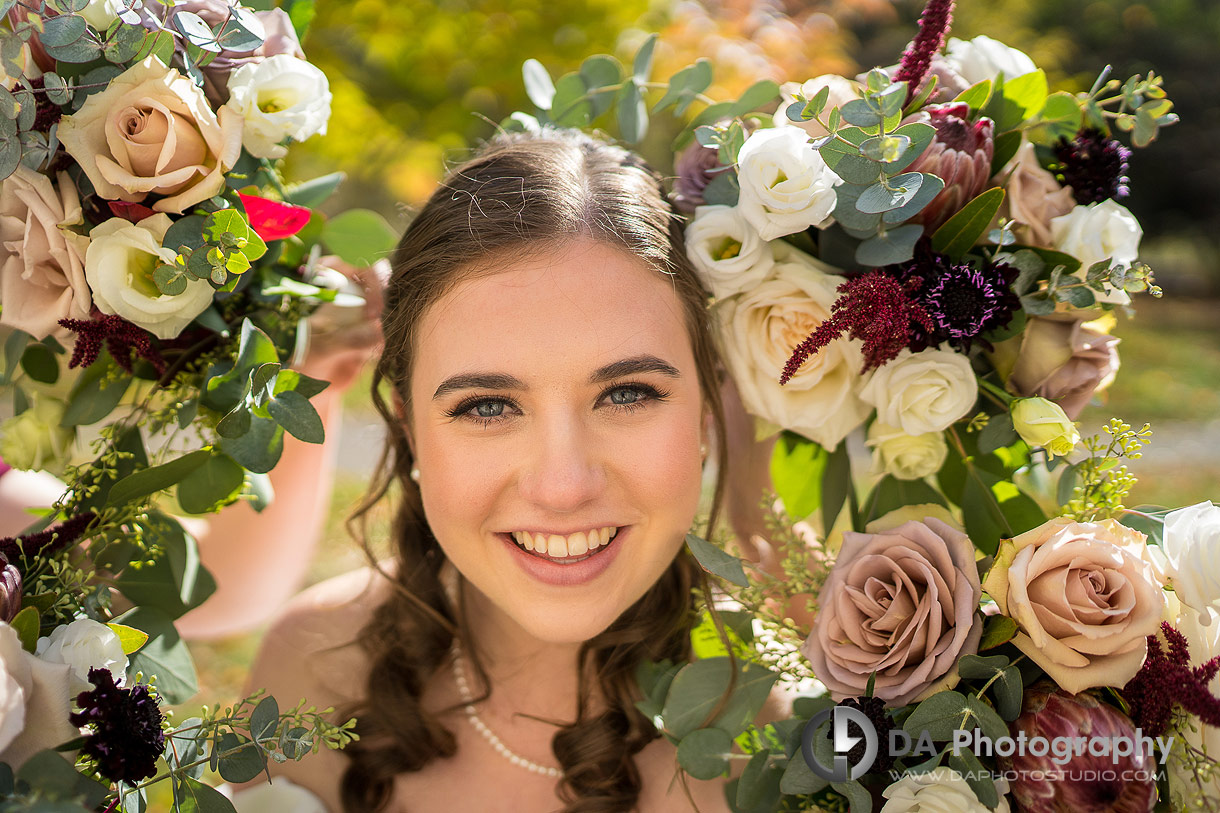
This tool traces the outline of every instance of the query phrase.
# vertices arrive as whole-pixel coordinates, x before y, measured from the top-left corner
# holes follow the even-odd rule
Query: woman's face
[[[675,557],[694,518],[700,495],[703,404],[694,358],[679,299],[666,278],[635,257],[602,243],[582,239],[517,259],[510,257],[495,270],[466,280],[426,311],[419,329],[411,388],[413,441],[426,517],[448,558],[485,597],[533,636],[545,641],[571,643],[588,640],[606,628],[653,585]]]

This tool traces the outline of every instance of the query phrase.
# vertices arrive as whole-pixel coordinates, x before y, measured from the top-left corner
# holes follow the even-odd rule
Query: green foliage
[[[329,251],[337,255],[346,262],[359,267],[367,266],[388,256],[397,241],[397,232],[377,213],[364,209],[351,209],[327,221],[322,230],[321,239]]]
[[[1081,444],[1088,456],[1061,473],[1060,496],[1066,491],[1065,479],[1071,486],[1071,497],[1062,507],[1062,514],[1086,522],[1120,516],[1124,510],[1123,501],[1137,481],[1120,462],[1125,459],[1135,460],[1142,456],[1142,448],[1147,445],[1152,433],[1148,423],[1138,430],[1113,417],[1102,432],[1084,439]]]
[[[743,587],[749,585],[740,559],[728,553],[722,549],[695,535],[687,533],[686,542],[691,551],[704,569],[732,583]]]
[[[694,661],[683,666],[674,677],[669,687],[661,714],[666,732],[680,741],[696,729],[710,727],[721,729],[731,737],[735,737],[746,729],[761,709],[778,675],[754,662],[736,659],[736,671],[727,656]],[[727,694],[728,700],[714,717],[708,719],[720,705]]]

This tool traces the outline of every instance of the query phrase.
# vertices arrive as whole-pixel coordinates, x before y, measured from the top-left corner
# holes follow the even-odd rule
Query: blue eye
[[[599,398],[599,402],[610,395],[610,405],[614,410],[627,413],[644,408],[649,401],[664,401],[670,393],[660,391],[642,382],[616,385],[604,391]],[[489,426],[507,419],[504,413],[504,404],[516,408],[516,406],[510,399],[498,397],[475,397],[465,401],[446,413],[448,417],[473,421]]]

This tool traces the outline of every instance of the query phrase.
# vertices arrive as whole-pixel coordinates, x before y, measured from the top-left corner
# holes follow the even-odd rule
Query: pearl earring
[[[706,459],[708,453],[708,449],[707,444],[701,444],[699,448],[700,454],[702,458]]]
[[[421,474],[417,465],[411,469],[410,473],[410,477],[414,482],[419,483]]]

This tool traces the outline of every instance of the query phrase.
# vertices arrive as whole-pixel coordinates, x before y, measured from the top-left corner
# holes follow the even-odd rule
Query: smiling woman
[[[496,138],[478,157],[454,170],[407,230],[394,256],[383,318],[385,344],[373,391],[390,436],[381,479],[365,507],[398,492],[393,561],[319,586],[296,600],[268,635],[251,681],[285,700],[299,696],[358,715],[360,740],[341,754],[323,752],[304,773],[293,762],[271,768],[319,795],[332,810],[623,810],[726,809],[721,782],[671,783],[675,750],[637,709],[636,667],[646,661],[689,661],[698,587],[708,590],[705,575],[683,544],[697,513],[707,449],[714,445],[723,472],[726,445],[719,367],[704,308],[706,295],[685,256],[680,229],[655,176],[631,154],[573,131]],[[717,526],[723,489],[717,477],[708,525]]]

